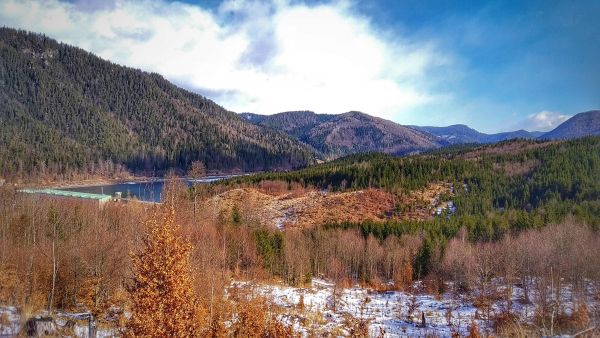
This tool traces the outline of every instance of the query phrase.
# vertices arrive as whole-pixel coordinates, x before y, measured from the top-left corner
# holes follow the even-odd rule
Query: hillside
[[[269,116],[242,112],[241,116],[251,123],[284,132],[312,146],[316,149],[331,157],[335,157],[354,153],[374,151],[392,154],[403,154],[442,147],[449,145],[471,143],[492,143],[515,139],[534,139],[542,135],[542,132],[532,132],[521,130],[491,134],[486,134],[462,124],[453,125],[445,127],[423,126],[406,126],[358,112],[350,112],[343,114],[317,114],[311,111],[295,111],[276,114]]]
[[[312,146],[323,153],[331,157],[336,157],[353,153],[377,151],[392,154],[404,154],[427,149],[437,148],[441,145],[434,136],[400,125],[396,123],[359,112],[349,112],[337,115],[318,114],[308,111],[299,111],[297,112],[287,112],[266,116],[245,113],[241,115],[248,120],[256,124],[285,132]]]
[[[433,153],[404,157],[395,157],[383,154],[356,154],[293,172],[268,173],[234,178],[215,183],[219,185],[233,185],[260,186],[280,181],[288,185],[298,184],[305,188],[324,189],[331,192],[352,191],[375,188],[396,194],[400,200],[416,191],[426,191],[431,184],[440,184],[450,187],[450,192],[440,194],[441,201],[451,199],[457,208],[456,215],[460,217],[450,219],[447,223],[458,228],[471,221],[473,226],[486,224],[486,229],[473,229],[473,236],[480,236],[476,231],[486,231],[484,237],[495,231],[494,219],[510,218],[509,222],[517,222],[513,216],[519,214],[528,218],[529,226],[556,221],[570,213],[590,221],[590,225],[599,225],[600,210],[598,202],[600,163],[600,137],[588,137],[569,141],[550,141],[514,140],[462,149],[442,148]],[[400,214],[414,211],[418,203],[399,203],[396,208]]]
[[[271,115],[263,115],[248,113],[242,113],[241,116],[252,123],[257,124],[277,130],[279,130],[297,138],[302,139],[306,141],[310,130],[323,123],[331,121],[335,119],[336,115],[324,114],[317,114],[311,111],[292,111]]]
[[[592,110],[594,111],[583,112],[575,115],[551,131],[546,133],[535,131],[531,132],[525,130],[521,130],[491,134],[482,133],[465,125],[459,124],[445,127],[423,126],[411,126],[411,128],[432,134],[451,144],[476,143],[494,143],[518,138],[523,139],[535,139],[537,138],[545,140],[562,139],[571,139],[589,136],[596,136],[600,135],[600,110]]]
[[[0,32],[0,119],[2,126],[0,137],[0,176],[25,176],[30,173],[68,173],[74,171],[94,171],[100,166],[110,171],[119,166],[135,172],[161,172],[168,168],[186,170],[194,159],[203,161],[209,170],[241,170],[246,171],[297,167],[312,163],[315,151],[282,133],[250,123],[206,98],[177,87],[158,75],[117,65],[99,58],[81,49],[59,43],[45,36],[1,27]]]
[[[451,144],[474,143],[493,143],[518,138],[529,139],[533,139],[543,134],[540,132],[531,132],[522,130],[492,134],[486,134],[478,131],[465,125],[458,124],[445,127],[421,126],[411,126],[412,128],[432,134]]]
[[[567,120],[550,132],[544,134],[539,138],[546,139],[570,139],[593,135],[600,135],[600,110],[595,110],[593,111],[583,112],[576,115]]]
[[[493,134],[488,134],[491,142],[497,142],[514,139],[520,138],[521,139],[534,139],[544,134],[543,132],[535,131],[528,131],[521,129],[520,130],[509,132],[504,132]]]

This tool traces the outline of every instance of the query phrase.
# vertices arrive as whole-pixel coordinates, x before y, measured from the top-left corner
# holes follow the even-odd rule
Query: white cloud
[[[360,110],[374,115],[397,120],[410,111],[448,97],[449,93],[433,93],[429,85],[435,81],[430,71],[434,67],[447,66],[451,61],[440,53],[434,43],[426,41],[414,43],[401,36],[394,36],[377,31],[367,18],[356,13],[348,1],[310,6],[275,0],[266,3],[237,0],[225,1],[216,11],[177,2],[169,3],[162,0],[118,1],[102,7],[90,0],[79,3],[60,2],[56,0],[38,1],[5,0],[0,3],[0,24],[45,33],[62,41],[82,47],[114,62],[160,73],[170,80],[199,91],[231,110],[271,114],[287,110],[308,109],[323,113],[339,113],[350,110]]]
[[[529,115],[526,122],[529,130],[544,131],[548,131],[553,129],[571,117],[571,116],[561,114],[556,112],[546,111],[542,111],[537,113]]]

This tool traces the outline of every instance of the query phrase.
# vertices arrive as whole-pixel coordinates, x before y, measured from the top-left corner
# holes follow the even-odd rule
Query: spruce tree
[[[127,326],[127,336],[162,337],[196,337],[201,335],[205,317],[205,312],[200,305],[194,291],[189,259],[192,245],[179,234],[179,226],[174,222],[175,214],[173,205],[169,204],[164,209],[150,217],[144,224],[146,231],[142,240],[142,245],[140,249],[132,254],[134,273],[134,279],[129,291],[132,299],[132,315]]]

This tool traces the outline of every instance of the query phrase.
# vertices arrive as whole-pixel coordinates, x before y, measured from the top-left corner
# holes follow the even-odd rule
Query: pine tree
[[[134,280],[130,290],[132,301],[132,316],[127,326],[127,336],[162,337],[196,337],[201,335],[205,317],[205,312],[200,305],[194,293],[189,259],[192,246],[178,232],[179,226],[174,223],[175,211],[171,203],[161,213],[156,213],[144,222],[146,232],[143,238],[141,249],[132,254],[134,273]]]

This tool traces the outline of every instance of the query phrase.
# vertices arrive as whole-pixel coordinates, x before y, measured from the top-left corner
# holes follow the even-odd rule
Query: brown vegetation
[[[233,213],[240,212],[247,222],[269,227],[290,228],[294,227],[303,228],[311,228],[326,223],[373,221],[382,221],[390,219],[417,220],[431,219],[431,210],[438,202],[438,196],[443,193],[447,193],[448,187],[443,183],[431,184],[427,187],[399,197],[378,189],[372,189],[344,192],[336,192],[318,191],[297,186],[291,188],[283,182],[262,182],[259,186],[252,188],[248,187],[232,189],[218,194],[204,202],[204,208],[213,208],[224,218],[229,218]]]
[[[540,166],[540,160],[531,159],[530,160],[526,160],[522,162],[506,162],[502,164],[495,164],[495,169],[501,170],[508,176],[519,176],[526,175],[534,171],[536,167]]]
[[[217,196],[206,202],[215,206],[222,215],[232,215],[234,208],[239,208],[249,221],[253,221],[258,224],[271,227],[281,225],[287,228],[292,227],[309,228],[326,222],[345,221],[384,220],[386,214],[393,210],[394,205],[392,197],[387,193],[376,190],[370,190],[340,193],[328,193],[311,190],[299,195],[295,192],[274,196],[250,188],[230,190]]]
[[[536,142],[525,140],[517,140],[505,143],[501,143],[497,145],[489,146],[485,146],[466,153],[461,156],[462,158],[470,160],[475,160],[485,156],[507,154],[517,154],[529,150],[537,149],[546,147],[550,146],[559,142],[559,141]]]
[[[194,246],[181,245],[180,258],[189,253],[190,278],[183,298],[190,300],[196,295],[200,311],[196,323],[198,332],[209,332],[216,337],[228,336],[237,329],[240,334],[257,327],[265,327],[264,336],[276,336],[290,330],[276,320],[279,310],[251,295],[239,296],[225,295],[232,279],[260,279],[281,278],[286,283],[298,285],[306,283],[314,276],[324,277],[341,285],[364,283],[382,290],[391,287],[405,290],[418,274],[413,270],[425,243],[421,235],[389,236],[382,240],[354,229],[288,228],[283,232],[262,226],[252,218],[253,212],[264,212],[260,204],[252,206],[249,195],[241,194],[237,204],[239,215],[234,218],[233,202],[230,214],[215,208],[209,203],[199,203],[196,212],[188,189],[180,182],[166,189],[167,200],[176,207],[177,213],[167,213],[167,223],[182,226],[177,232]],[[92,311],[102,324],[124,328],[123,309],[135,309],[135,303],[124,291],[139,272],[140,263],[149,264],[152,260],[136,258],[132,264],[129,251],[141,252],[144,230],[150,226],[139,221],[151,218],[155,211],[146,205],[109,203],[102,211],[73,201],[43,199],[15,193],[11,188],[1,188],[0,205],[0,303],[18,305],[26,316],[42,309]],[[463,230],[446,245],[443,253],[429,253],[440,257],[431,260],[430,280],[452,282],[453,291],[478,294],[480,319],[487,320],[490,328],[496,323],[497,331],[550,333],[583,331],[597,319],[597,314],[587,307],[586,282],[600,280],[599,252],[600,238],[594,231],[568,220],[563,224],[504,237],[496,242],[474,243],[468,241]],[[536,314],[536,327],[528,327],[514,321],[512,289],[517,284],[524,292],[522,302]],[[276,186],[264,187],[272,189],[271,194],[260,193],[256,190],[245,192],[270,201],[286,202]],[[310,192],[298,192],[299,197],[288,198],[309,200]],[[317,198],[326,199],[348,195],[329,193]],[[564,305],[565,291],[572,299],[573,307]],[[164,224],[160,218],[153,218],[154,226]],[[172,273],[180,277],[185,273]],[[230,193],[246,191],[239,189]]]
[[[517,283],[524,291],[522,302],[526,305],[532,302],[536,324],[543,335],[551,335],[561,332],[574,332],[586,328],[589,322],[589,314],[586,304],[589,281],[600,279],[600,254],[597,249],[600,245],[600,237],[593,231],[567,220],[562,224],[522,233],[517,236],[507,236],[498,242],[473,244],[458,238],[451,240],[446,249],[442,269],[447,279],[455,282],[456,291],[474,289],[478,296],[475,302],[486,320],[495,320],[498,331],[507,331],[524,330],[514,318],[512,288]],[[493,318],[490,304],[499,300],[502,304],[501,311]],[[563,303],[568,294],[574,306],[569,308]]]

